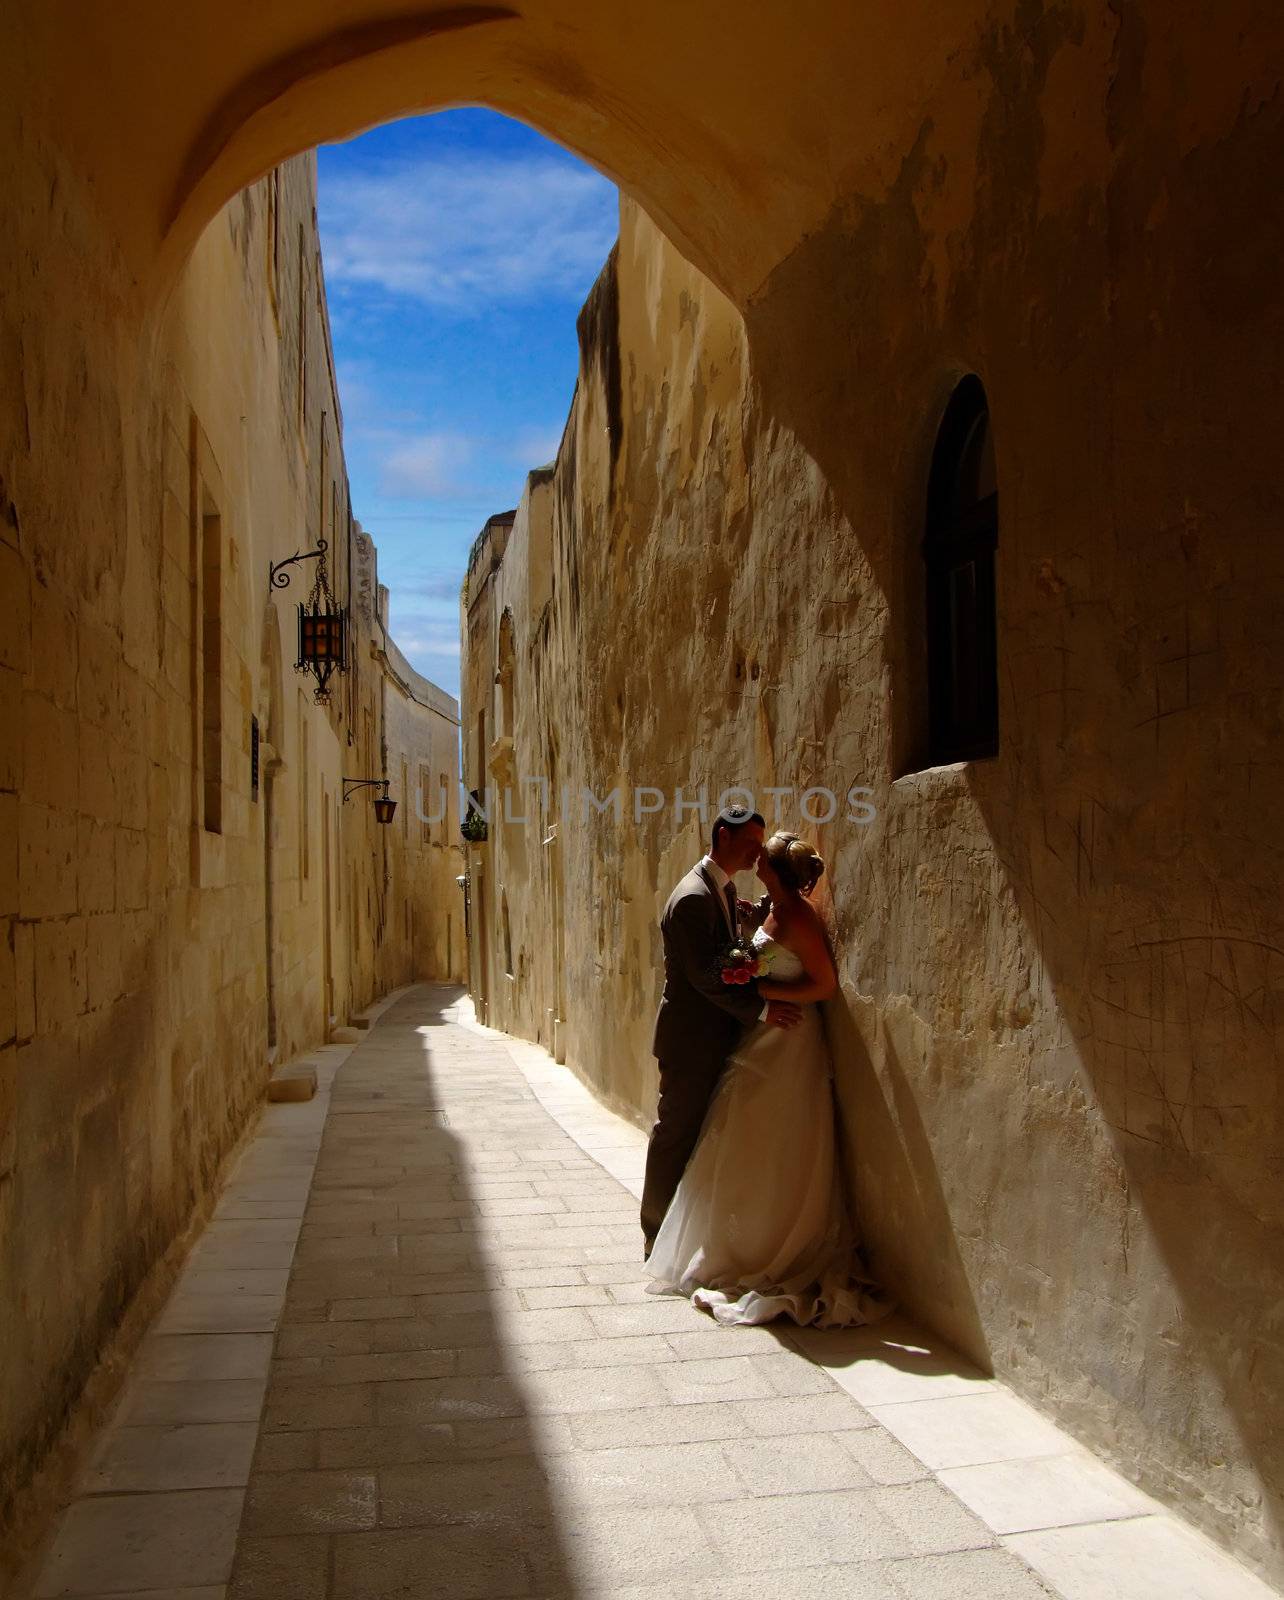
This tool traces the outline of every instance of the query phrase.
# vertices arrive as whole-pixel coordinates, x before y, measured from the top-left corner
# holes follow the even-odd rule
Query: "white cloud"
[[[404,605],[413,598],[429,602],[441,602],[458,605],[463,579],[462,570],[424,575],[406,575],[398,578],[397,595]]]
[[[458,659],[460,655],[460,644],[457,627],[452,634],[444,629],[427,631],[413,629],[402,632],[394,628],[393,636],[404,655],[414,664],[419,660],[430,658],[439,660],[448,659]]]
[[[402,653],[414,668],[451,695],[458,697],[461,653],[457,622],[452,628],[425,626],[419,619],[400,629],[393,618],[392,635]]]
[[[390,498],[420,500],[447,498],[470,492],[458,474],[471,458],[472,446],[468,440],[457,434],[439,432],[425,434],[401,440],[383,456],[380,469],[380,493]]]
[[[394,388],[382,379],[378,365],[372,359],[338,356],[337,361],[339,389],[345,437],[399,437],[396,431],[423,421],[422,416],[404,405],[398,405],[389,397]]]
[[[548,464],[556,458],[563,432],[563,425],[546,428],[525,428],[519,432],[514,442],[512,457],[515,463],[527,469]]]
[[[392,296],[411,297],[436,309],[480,315],[497,304],[522,302],[545,295],[582,297],[615,241],[618,219],[615,187],[592,170],[542,155],[504,159],[478,153],[381,164],[361,174],[343,174],[327,179],[322,192],[322,226],[327,282],[334,288],[373,286]]]

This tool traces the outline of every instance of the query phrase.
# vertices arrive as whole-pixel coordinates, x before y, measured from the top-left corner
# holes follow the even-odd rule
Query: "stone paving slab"
[[[770,1329],[720,1330],[687,1304],[643,1294],[635,1197],[601,1169],[542,1107],[502,1041],[448,1021],[450,997],[423,990],[391,1009],[338,1076],[283,1310],[228,1600],[308,1593],[332,1600],[398,1595],[550,1596],[658,1592],[671,1582],[685,1594],[731,1574],[769,1573],[776,1591],[806,1568],[808,1591],[839,1578],[845,1593],[902,1594],[885,1564],[975,1548],[1046,1593],[993,1533],[930,1475],[873,1473],[843,1436],[882,1432],[874,1417]],[[597,1120],[594,1134],[622,1165],[634,1132]]]
[[[1187,1600],[1261,1600],[1270,1592],[998,1386],[903,1321],[836,1335],[718,1327],[688,1304],[644,1294],[636,1210],[645,1140],[537,1049],[478,1027],[457,991],[418,986],[384,1009],[317,1101],[275,1108],[139,1360],[114,1433],[103,1440],[43,1573],[37,1595],[130,1595],[135,1600],[595,1600],[714,1600],[763,1590],[779,1600],[825,1592],[862,1600],[1037,1600],[1038,1595],[1151,1600],[1155,1563],[1181,1557]]]
[[[20,1588],[39,1598],[76,1595],[81,1600],[128,1596],[136,1600],[225,1600],[288,1275],[325,1126],[329,1087],[352,1046],[328,1046],[312,1052],[321,1093],[308,1104],[270,1105],[230,1174],[210,1223],[191,1254],[165,1308],[135,1354],[130,1375],[44,1554]]]

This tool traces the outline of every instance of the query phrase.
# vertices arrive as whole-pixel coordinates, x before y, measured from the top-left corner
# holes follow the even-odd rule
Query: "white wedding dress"
[[[699,1141],[657,1235],[648,1262],[649,1293],[686,1295],[724,1324],[762,1323],[783,1315],[802,1325],[833,1327],[875,1322],[892,1309],[860,1271],[837,1152],[831,1060],[817,1004],[803,1003],[801,1023],[787,1030],[759,1022],[748,1029],[730,1059],[708,1108]],[[793,981],[806,970],[798,956],[759,929],[754,948],[769,947],[770,980]]]

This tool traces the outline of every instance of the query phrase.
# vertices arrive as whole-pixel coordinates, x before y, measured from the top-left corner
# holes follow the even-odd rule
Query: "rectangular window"
[[[221,602],[222,596],[222,519],[204,498],[201,522],[202,682],[203,824],[207,832],[222,832],[222,741],[223,723]]]
[[[334,822],[331,831],[334,852],[333,871],[333,879],[335,886],[333,919],[337,928],[341,924],[341,913],[343,898],[344,876],[342,870],[342,860],[340,847],[342,822],[341,799],[337,793],[334,798]]]
[[[320,414],[318,431],[320,468],[318,476],[318,526],[320,537],[325,538],[326,499],[326,490],[328,462],[327,412],[323,409]]]
[[[403,822],[403,837],[408,841],[409,833],[409,825],[410,805],[408,785],[408,763],[404,758],[401,763],[401,807]]]
[[[432,792],[432,782],[431,769],[427,763],[419,763],[418,807],[421,825],[421,842],[427,844],[431,838],[431,825],[427,819],[434,814],[437,807],[440,803],[440,797]]]
[[[250,731],[250,766],[251,798],[256,804],[259,798],[260,780],[260,725],[257,717],[252,715]]]
[[[300,435],[306,447],[307,437],[307,392],[308,370],[307,347],[307,262],[304,229],[300,223],[298,234],[299,247],[298,264],[298,395],[299,402],[298,423]]]
[[[300,894],[302,895],[304,881],[308,878],[310,869],[309,856],[310,732],[304,698],[299,694],[299,779],[298,786],[299,808],[299,864]]]
[[[279,335],[280,329],[280,290],[281,174],[278,166],[267,177],[267,274],[271,307]]]

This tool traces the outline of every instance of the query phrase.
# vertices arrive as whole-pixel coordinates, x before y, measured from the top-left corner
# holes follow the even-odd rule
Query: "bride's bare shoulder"
[[[775,912],[775,937],[785,936],[788,940],[804,942],[824,937],[824,925],[816,909],[804,897],[798,896]]]
[[[833,952],[833,940],[829,925],[819,908],[806,898],[800,897],[793,926],[793,937],[818,949],[823,947],[832,960]]]
[[[796,927],[810,929],[823,930],[824,922],[817,907],[802,895],[797,895],[788,908],[788,918]]]

